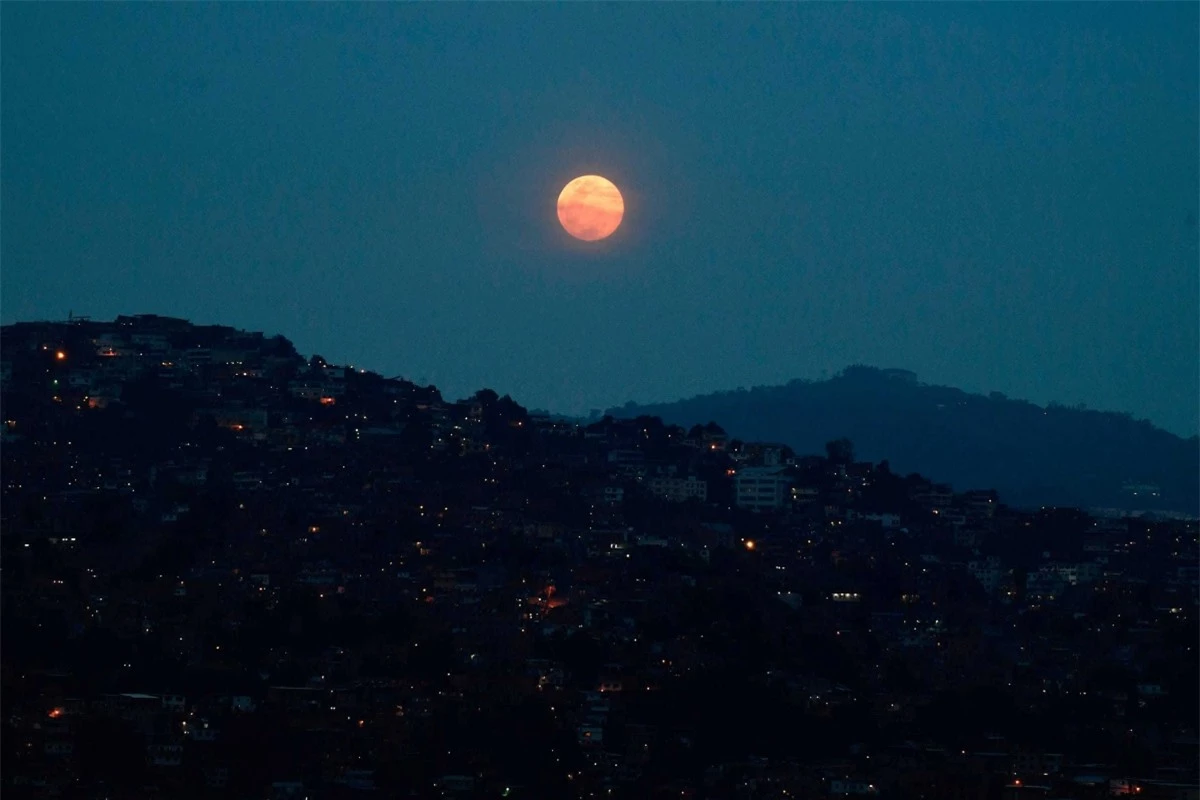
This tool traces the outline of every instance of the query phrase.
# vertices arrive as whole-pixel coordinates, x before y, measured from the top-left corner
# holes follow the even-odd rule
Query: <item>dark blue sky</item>
[[[1132,412],[1180,433],[1195,433],[1200,395],[1198,237],[1198,4],[623,4],[3,4],[1,8],[2,321],[153,312],[288,335],[303,352],[436,383],[453,397],[487,385],[528,405],[566,411],[810,377],[856,362],[911,368],[928,381]],[[626,220],[611,240],[586,247],[563,234],[554,216],[557,192],[570,178],[590,171],[610,177],[626,194]]]

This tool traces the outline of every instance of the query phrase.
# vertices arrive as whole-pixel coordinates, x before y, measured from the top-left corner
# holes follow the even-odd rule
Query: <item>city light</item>
[[[109,334],[97,323],[95,340],[5,326],[6,337],[38,337],[5,349],[2,370],[11,419],[2,418],[5,503],[14,498],[13,565],[37,577],[11,585],[30,627],[53,630],[68,612],[81,661],[114,637],[136,636],[136,656],[102,671],[91,692],[66,701],[56,679],[18,677],[33,711],[5,717],[33,757],[20,780],[41,780],[47,755],[64,765],[110,728],[90,720],[136,720],[178,738],[147,751],[157,766],[186,764],[193,742],[228,739],[211,712],[231,705],[299,729],[317,722],[336,759],[326,765],[367,788],[378,745],[395,748],[450,727],[497,724],[512,710],[567,774],[579,798],[638,793],[638,769],[668,777],[677,752],[739,735],[687,719],[662,731],[641,709],[657,714],[734,674],[733,697],[754,714],[769,703],[815,727],[849,709],[903,752],[921,727],[921,699],[960,686],[986,686],[1022,716],[1090,699],[1098,714],[1130,707],[1128,739],[1138,742],[1176,699],[1172,660],[1192,656],[1181,636],[1194,623],[1196,521],[1106,516],[1088,524],[1097,533],[1060,547],[1052,529],[1018,561],[995,541],[1029,528],[1030,511],[1014,508],[992,517],[978,492],[956,494],[861,463],[833,468],[820,455],[761,465],[775,445],[682,437],[629,420],[581,424],[532,415],[528,437],[513,433],[523,422],[379,378],[310,363],[294,355],[276,356],[245,336],[170,322],[165,333]],[[1070,714],[1038,717],[1047,730],[1016,730],[995,761],[948,734],[941,745],[1010,794],[1028,794],[1069,775],[1059,756],[1029,750],[1069,730]],[[239,641],[254,651],[242,688],[160,695],[110,690],[184,691],[154,678],[153,660],[225,670],[238,661]],[[447,761],[448,776],[494,797],[530,791],[520,772],[463,758]],[[888,791],[875,755],[851,750],[832,793],[868,796]],[[128,521],[146,581],[110,580],[112,531]],[[1117,660],[1139,674],[1126,692],[1105,691],[1105,676]],[[1154,796],[1159,784],[1123,779],[1095,791]],[[753,767],[799,781],[790,762]],[[859,496],[858,484],[883,486],[877,496]],[[71,340],[76,361],[63,349],[41,345]],[[754,529],[769,537],[767,552],[749,535]],[[744,752],[728,762],[742,779]],[[119,360],[99,358],[111,340]],[[554,750],[559,737],[582,752]]]

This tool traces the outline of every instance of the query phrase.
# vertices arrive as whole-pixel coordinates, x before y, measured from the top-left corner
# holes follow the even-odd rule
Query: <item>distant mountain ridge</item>
[[[681,426],[716,421],[731,435],[747,440],[782,442],[803,453],[819,453],[832,438],[845,437],[853,441],[858,459],[888,460],[894,471],[917,472],[961,489],[996,487],[1005,502],[1017,506],[1061,505],[1196,513],[1200,502],[1200,438],[1185,439],[1126,414],[1052,405],[1044,407],[998,394],[971,394],[955,388],[920,383],[913,372],[853,365],[829,380],[818,381],[795,380],[784,385],[714,393],[668,403],[626,405],[606,412],[619,417],[650,415]]]

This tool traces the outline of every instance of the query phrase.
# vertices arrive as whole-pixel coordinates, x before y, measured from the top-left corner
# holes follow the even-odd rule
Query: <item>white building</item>
[[[865,780],[857,780],[846,778],[841,779],[831,779],[829,786],[829,794],[834,796],[845,795],[874,795],[879,794],[876,786]]]
[[[849,510],[846,515],[847,520],[860,520],[879,523],[882,528],[889,529],[899,527],[900,521],[900,515],[893,513],[865,513],[854,510]],[[799,490],[793,490],[793,497],[795,497]]]
[[[752,467],[739,470],[735,477],[736,503],[739,507],[757,511],[776,509],[783,507],[790,498],[791,478],[787,475],[785,467]]]
[[[601,496],[603,503],[610,505],[619,505],[623,503],[624,499],[624,488],[619,486],[604,486]]]
[[[690,499],[695,499],[705,503],[707,499],[707,485],[705,481],[694,478],[666,477],[655,477],[647,480],[647,487],[650,492],[656,495],[675,502],[683,502]]]

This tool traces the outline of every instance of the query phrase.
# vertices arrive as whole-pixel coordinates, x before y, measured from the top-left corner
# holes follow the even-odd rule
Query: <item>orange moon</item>
[[[557,212],[560,223],[571,236],[584,241],[597,241],[608,237],[618,228],[624,216],[624,202],[621,193],[611,181],[596,175],[584,175],[571,180],[562,190],[557,200]]]

